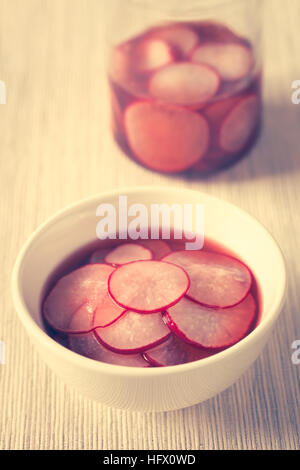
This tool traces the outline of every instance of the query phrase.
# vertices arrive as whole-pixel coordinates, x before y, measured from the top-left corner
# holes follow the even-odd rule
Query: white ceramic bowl
[[[233,384],[249,367],[257,358],[269,337],[275,322],[282,308],[286,286],[285,264],[280,250],[274,240],[262,225],[249,215],[233,205],[206,194],[195,191],[175,188],[143,187],[103,193],[89,199],[78,202],[55,215],[35,231],[20,252],[14,267],[12,281],[12,293],[16,311],[30,338],[44,360],[65,382],[75,387],[83,394],[109,406],[130,410],[151,411],[164,411],[182,408],[204,401],[217,394]],[[100,203],[111,203],[118,207],[118,198],[120,194],[128,196],[128,204],[143,203],[148,207],[154,203],[205,204],[205,236],[218,242],[230,249],[251,268],[261,288],[263,299],[262,318],[260,324],[250,335],[234,346],[214,356],[195,362],[173,367],[144,369],[104,364],[78,355],[58,344],[45,333],[41,318],[40,309],[44,286],[53,270],[67,257],[80,248],[96,239],[96,209]]]

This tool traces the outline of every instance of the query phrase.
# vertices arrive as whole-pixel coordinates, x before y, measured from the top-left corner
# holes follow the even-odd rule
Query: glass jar
[[[155,0],[115,0],[108,26],[109,51],[108,70],[112,115],[112,131],[115,140],[123,152],[146,167],[164,173],[178,173],[188,171],[202,173],[211,172],[231,164],[246,154],[255,142],[260,130],[262,109],[261,90],[262,63],[261,58],[261,13],[263,0],[190,0],[186,2],[179,0],[164,0],[159,3]]]

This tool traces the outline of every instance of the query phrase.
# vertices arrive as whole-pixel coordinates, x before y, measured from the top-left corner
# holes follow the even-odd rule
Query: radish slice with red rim
[[[105,319],[109,318],[109,323],[119,316],[124,310],[114,303],[109,296],[107,287],[110,274],[115,270],[112,267],[104,264],[94,264],[82,267],[61,278],[50,292],[45,301],[43,307],[43,314],[44,318],[49,325],[57,331],[68,333],[84,333],[93,330],[93,316],[98,306],[105,306],[106,310],[104,317]],[[110,306],[112,312],[108,312]]]
[[[172,251],[168,244],[165,241],[161,240],[154,240],[151,239],[147,240],[139,240],[138,243],[144,246],[150,250],[153,253],[154,259],[159,260],[167,255]]]
[[[225,159],[227,152],[221,148],[219,143],[220,139],[220,130],[225,118],[241,99],[241,95],[240,95],[217,101],[205,107],[203,112],[210,126],[211,135],[211,139],[212,145],[209,150],[197,165],[200,170],[206,163],[208,167],[216,165],[220,164],[220,161]]]
[[[147,38],[137,43],[132,52],[132,64],[136,71],[141,73],[145,72],[149,72],[173,62],[174,58],[171,47],[164,41],[160,39],[156,38]]]
[[[236,42],[230,43],[216,43],[212,42],[210,43],[205,43],[201,45],[192,53],[191,60],[196,63],[207,64],[214,68],[224,80],[235,81],[243,78],[249,74],[254,64],[254,58],[251,49],[245,45]]]
[[[204,155],[208,148],[210,132],[208,124],[205,118],[194,111],[176,106],[156,103],[148,101],[140,101],[132,104],[125,110],[124,119],[125,128],[129,145],[133,153],[139,161],[148,167],[157,171],[173,173],[180,172],[185,170],[194,164]]]
[[[125,354],[142,352],[158,344],[167,339],[170,334],[170,330],[165,324],[160,313],[149,315],[145,315],[131,311],[127,311],[122,317],[113,324],[103,329],[97,329],[95,332],[101,343],[106,347],[116,352]]]
[[[208,306],[208,307],[225,308],[233,306],[241,302],[249,294],[252,284],[252,276],[250,270],[242,263],[236,259],[226,255],[202,251],[181,251],[170,254],[162,260],[181,266],[187,273],[190,279],[190,287],[186,295],[200,304]]]
[[[140,244],[134,243],[126,243],[120,245],[108,253],[105,258],[105,262],[114,265],[121,265],[140,260],[149,260],[153,259],[153,253],[149,249],[145,247]]]
[[[216,128],[218,128],[225,118],[229,113],[239,102],[244,95],[239,95],[237,96],[233,96],[229,98],[222,99],[213,103],[209,104],[203,111],[209,123]]]
[[[138,261],[121,266],[114,271],[109,278],[108,285],[108,289],[111,296],[120,306],[137,312],[148,313],[153,313],[158,312],[179,301],[186,293],[190,285],[189,279],[186,273],[181,267],[165,262],[153,260],[154,261]]]
[[[149,91],[150,95],[156,98],[170,103],[187,106],[197,106],[208,102],[217,92],[220,86],[220,78],[216,71],[209,66],[201,64],[196,64],[188,62],[182,62],[169,65],[160,69],[152,75],[149,85]]]
[[[106,295],[100,298],[94,311],[92,327],[94,329],[99,327],[104,328],[112,324],[124,314],[125,309],[121,307],[113,301],[107,290]]]
[[[181,338],[197,346],[212,349],[218,349],[231,346],[244,338],[250,330],[256,316],[256,304],[252,295],[250,293],[244,301],[232,308],[220,309],[214,309],[203,306],[187,298],[183,298],[180,302],[168,309],[165,315],[165,320],[170,329]]]
[[[115,353],[108,349],[103,346],[98,340],[94,332],[89,333],[81,335],[68,335],[68,341],[69,347],[72,351],[89,358],[95,360],[106,363],[125,366],[134,367],[149,367],[149,364],[143,358],[140,354],[127,355]]]
[[[147,351],[144,354],[145,359],[152,365],[157,367],[172,366],[197,361],[203,359],[212,355],[213,353],[204,349],[199,348],[187,343],[176,336],[172,334],[167,340],[158,346]]]
[[[96,299],[94,298],[86,302],[75,311],[70,320],[68,326],[66,326],[64,331],[67,333],[83,333],[91,331],[93,328],[93,321],[94,313],[96,306]]]
[[[228,114],[223,121],[220,129],[219,142],[220,147],[225,151],[233,153],[239,152],[246,146],[254,132],[258,124],[260,111],[260,102],[258,97],[255,93],[242,98]]]
[[[87,332],[97,328],[105,328],[113,323],[123,315],[126,310],[113,301],[107,290],[105,294],[98,296],[96,306],[92,303],[88,302],[78,309],[73,316],[69,325],[68,330],[74,333]]]
[[[190,28],[186,26],[176,24],[174,25],[167,25],[162,27],[155,30],[150,34],[154,37],[158,37],[163,40],[167,42],[181,57],[186,57],[190,54],[193,49],[195,49],[199,41],[198,34]]]

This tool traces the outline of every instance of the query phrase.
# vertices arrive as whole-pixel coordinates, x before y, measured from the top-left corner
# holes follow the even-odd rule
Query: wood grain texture
[[[231,169],[205,180],[162,176],[143,169],[116,152],[110,155],[103,151],[103,140],[100,132],[103,113],[100,78],[103,73],[101,17],[106,0],[0,0],[0,79],[7,83],[7,105],[0,105],[0,208],[1,212],[0,339],[5,341],[7,348],[7,364],[0,367],[0,449],[300,449],[300,367],[291,363],[291,342],[300,338],[299,299],[300,271],[299,255],[300,249],[300,155],[299,146],[300,124],[300,106],[291,105],[291,82],[300,78],[299,0],[268,0],[265,14],[265,125],[261,139],[249,157]],[[87,400],[63,385],[46,367],[35,353],[14,312],[10,292],[10,273],[18,250],[34,228],[57,210],[74,201],[101,191],[121,186],[132,186],[137,184],[170,185],[204,190],[238,204],[261,220],[280,243],[288,263],[289,289],[287,302],[272,338],[260,359],[233,387],[207,402],[185,410],[156,414],[129,413],[106,408]]]

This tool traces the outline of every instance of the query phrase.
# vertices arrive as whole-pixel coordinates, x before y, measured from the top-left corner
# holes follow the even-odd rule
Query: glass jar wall
[[[261,56],[261,18],[262,0],[192,0],[185,2],[174,0],[164,0],[161,4],[154,0],[115,0],[115,7],[108,24],[108,75],[111,101],[113,137],[124,153],[146,167],[164,173],[177,173],[188,171],[199,173],[211,172],[233,163],[246,154],[255,142],[260,130],[262,109],[261,90],[262,63]]]

